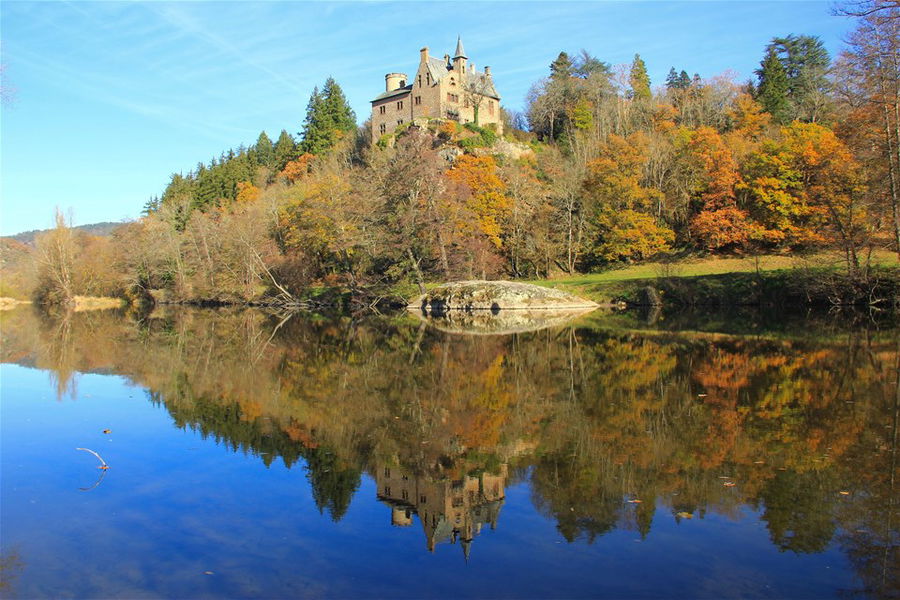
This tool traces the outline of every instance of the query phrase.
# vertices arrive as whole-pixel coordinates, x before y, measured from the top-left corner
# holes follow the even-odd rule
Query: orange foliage
[[[292,183],[293,183],[303,178],[309,171],[312,162],[314,158],[313,154],[305,153],[298,158],[298,159],[288,162],[285,166],[280,175]]]
[[[446,175],[449,180],[468,189],[469,193],[465,206],[475,214],[479,231],[497,248],[501,247],[505,224],[508,219],[512,201],[505,195],[506,186],[497,173],[497,165],[492,157],[478,157],[470,155],[463,155],[457,158],[453,166]]]
[[[238,192],[236,198],[236,202],[240,204],[254,202],[259,199],[261,190],[250,182],[239,182],[237,185]]]

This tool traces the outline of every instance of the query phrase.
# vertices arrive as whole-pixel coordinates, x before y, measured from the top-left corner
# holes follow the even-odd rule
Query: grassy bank
[[[900,296],[900,270],[895,253],[879,252],[872,256],[873,268],[866,279],[854,279],[847,276],[840,256],[834,253],[823,253],[801,257],[773,255],[745,258],[697,258],[665,263],[647,263],[599,273],[533,282],[538,284],[563,289],[601,303],[626,302],[636,304],[648,304],[647,287],[653,287],[663,304],[702,305],[772,305],[782,303],[797,305],[869,304],[896,305]]]

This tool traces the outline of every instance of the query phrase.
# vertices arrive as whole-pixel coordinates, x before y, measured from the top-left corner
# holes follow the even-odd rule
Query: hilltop
[[[90,235],[105,237],[111,235],[114,230],[123,224],[120,222],[102,222],[84,225],[73,226],[72,229],[83,232]],[[33,247],[37,236],[50,230],[48,228],[43,230],[33,230],[22,232],[9,236],[3,236],[2,239],[10,239]]]

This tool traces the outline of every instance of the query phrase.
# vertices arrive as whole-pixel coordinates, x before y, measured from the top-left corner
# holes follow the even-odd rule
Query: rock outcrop
[[[562,291],[526,283],[503,281],[461,281],[443,284],[412,301],[409,306],[410,309],[417,309],[427,313],[443,313],[455,310],[471,311],[476,310],[488,310],[492,311],[507,310],[580,310],[597,308],[598,304]]]

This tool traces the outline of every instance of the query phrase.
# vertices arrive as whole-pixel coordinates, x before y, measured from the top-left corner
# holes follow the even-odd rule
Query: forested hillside
[[[665,82],[652,82],[638,53],[629,65],[611,65],[587,51],[558,53],[546,76],[532,86],[524,113],[505,111],[504,142],[492,129],[437,120],[373,141],[366,123],[359,127],[338,83],[331,79],[312,93],[298,138],[284,129],[274,142],[264,131],[251,147],[239,147],[185,173],[174,174],[161,195],[148,203],[145,216],[102,240],[72,237],[64,223],[38,241],[40,296],[60,299],[86,290],[114,294],[163,288],[175,300],[293,301],[312,287],[338,287],[357,292],[401,284],[460,278],[543,278],[602,270],[627,262],[690,254],[797,253],[832,248],[841,252],[848,275],[865,280],[873,249],[900,250],[900,5],[890,0],[873,0],[844,7],[857,26],[840,55],[831,57],[818,37],[785,33],[760,49],[760,65],[751,81],[736,81],[727,74],[706,78],[690,74],[692,65],[673,65]]]

